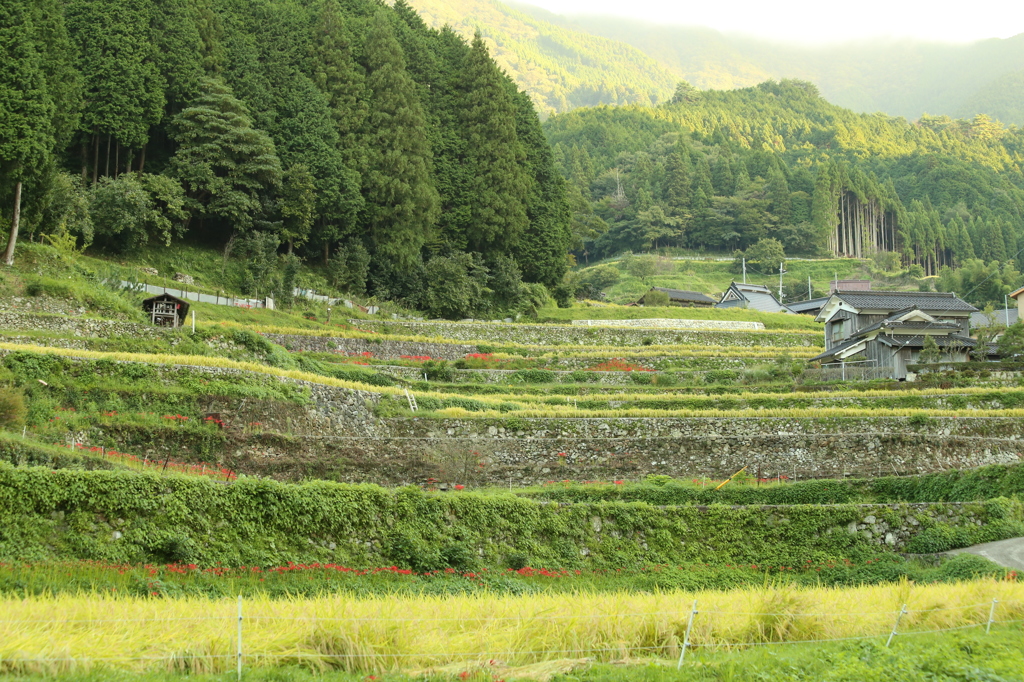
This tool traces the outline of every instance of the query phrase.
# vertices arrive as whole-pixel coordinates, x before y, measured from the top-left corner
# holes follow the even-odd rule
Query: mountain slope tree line
[[[0,208],[12,228],[5,260],[10,264],[18,240],[74,236],[78,244],[119,251],[190,237],[257,261],[284,263],[277,271],[294,275],[299,259],[323,265],[339,289],[420,303],[432,285],[476,292],[457,313],[513,309],[536,294],[536,284],[557,285],[567,267],[570,215],[565,188],[531,102],[494,63],[480,37],[468,42],[449,30],[430,30],[403,0],[391,7],[377,0],[12,0],[0,23],[0,52],[7,66],[0,73]],[[249,289],[290,291],[291,281],[268,282],[269,268],[253,267],[246,285]],[[444,281],[431,281],[431,270],[444,272]]]
[[[880,253],[896,253],[906,266],[918,266],[924,275],[937,275],[943,267],[957,268],[974,259],[1024,265],[1024,132],[979,115],[968,121],[926,116],[914,123],[880,114],[857,114],[825,102],[812,84],[799,81],[767,82],[755,87],[730,91],[701,91],[681,82],[671,103],[655,107],[600,107],[561,114],[544,123],[559,166],[567,180],[573,219],[573,249],[581,259],[672,246],[702,251],[745,249],[765,238],[777,238],[791,255],[868,257]]]

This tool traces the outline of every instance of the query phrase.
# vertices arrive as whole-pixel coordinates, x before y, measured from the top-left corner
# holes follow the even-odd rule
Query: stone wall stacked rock
[[[157,338],[170,330],[129,322],[94,319],[73,316],[0,311],[0,329],[49,332],[88,337],[97,337],[134,336],[138,338]]]
[[[421,357],[428,356],[434,359],[453,361],[481,352],[479,346],[459,343],[394,341],[385,338],[377,339],[290,335],[265,333],[265,338],[292,351],[326,352],[357,356],[368,353],[375,359],[399,359],[403,357]],[[773,363],[772,357],[731,357],[726,355],[706,356],[632,356],[620,350],[596,357],[580,357],[569,354],[549,357],[544,360],[545,366],[567,371],[588,369],[607,359],[622,358],[645,369],[658,370],[668,366],[685,368],[697,371],[720,369],[741,369]],[[553,351],[570,353],[571,349],[552,348]],[[545,349],[537,349],[537,354],[541,354]]]
[[[733,331],[751,331],[764,330],[766,326],[762,322],[744,321],[715,320],[674,319],[667,318],[646,318],[642,319],[607,320],[597,319],[572,320],[570,325],[588,327],[621,327],[651,329],[683,329],[692,330],[699,329]]]
[[[453,360],[463,358],[468,354],[478,352],[477,346],[468,344],[395,341],[385,338],[368,340],[359,338],[291,335],[266,333],[262,335],[269,340],[293,351],[324,352],[338,352],[354,355],[369,353],[378,358],[399,358],[403,356],[429,356],[436,359]]]
[[[634,329],[619,327],[582,327],[569,325],[489,323],[424,322],[349,320],[362,329],[393,335],[415,336],[476,343],[515,343],[529,345],[547,345],[555,343],[574,346],[638,346],[645,343],[658,344],[687,344],[713,346],[758,346],[788,348],[806,348],[823,346],[823,332],[783,330],[755,331]]]
[[[785,475],[791,479],[919,473],[1019,461],[1024,453],[1024,419],[987,417],[931,418],[876,417],[796,419],[792,418],[704,418],[474,419],[378,418],[373,411],[382,394],[279,377],[309,391],[305,404],[206,396],[203,408],[220,414],[230,427],[221,461],[241,471],[293,480],[312,476],[387,485],[421,483],[428,478],[475,485],[522,485],[562,479],[581,480],[639,479],[649,474],[724,477],[744,466],[760,478]],[[164,441],[152,446],[154,455],[183,456],[179,445],[169,433]],[[190,371],[215,375],[241,374],[237,369],[190,366]],[[105,434],[99,428],[77,437],[84,442],[102,442]],[[174,372],[177,367],[157,367],[162,374]]]

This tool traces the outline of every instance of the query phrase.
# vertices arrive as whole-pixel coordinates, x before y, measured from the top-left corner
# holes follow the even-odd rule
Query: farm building
[[[652,287],[650,291],[662,292],[668,295],[670,304],[685,307],[711,307],[715,305],[715,300],[699,292],[658,287]],[[636,303],[642,305],[643,297]]]
[[[767,312],[777,312],[790,313],[789,309],[777,300],[768,287],[762,285],[746,284],[733,282],[723,295],[721,301],[714,306],[718,308],[742,308]]]
[[[144,299],[142,304],[144,312],[150,316],[151,323],[157,326],[171,327],[176,328],[183,325],[189,309],[190,304],[186,301],[166,293]]]
[[[975,342],[970,337],[970,315],[978,310],[952,293],[918,292],[840,291],[833,294],[816,317],[817,321],[824,322],[826,351],[812,359],[825,362],[865,361],[870,366],[888,370],[891,378],[906,379],[908,365],[916,363],[927,337],[931,336],[942,351],[946,362],[966,361]]]

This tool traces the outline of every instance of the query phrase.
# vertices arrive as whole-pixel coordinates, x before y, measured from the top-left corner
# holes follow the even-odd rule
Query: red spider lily
[[[604,372],[619,371],[632,372],[630,371],[651,372],[656,371],[626,361],[620,358],[614,358],[587,369],[587,371],[600,371]]]

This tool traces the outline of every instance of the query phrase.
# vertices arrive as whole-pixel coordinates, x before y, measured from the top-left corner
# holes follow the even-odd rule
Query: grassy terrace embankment
[[[589,417],[646,417],[731,416],[792,417],[871,416],[881,410],[892,416],[957,416],[968,410],[972,416],[1024,417],[1024,391],[975,387],[957,388],[923,388],[918,390],[830,392],[826,394],[756,393],[709,396],[672,395],[669,389],[656,397],[649,394],[617,393],[568,402],[563,398],[532,394],[464,395],[413,389],[425,416],[494,418],[504,416],[568,418]],[[150,394],[161,393],[169,400],[168,407],[186,404],[190,395],[244,395],[243,386],[261,386],[246,393],[252,397],[289,400],[281,391],[295,396],[298,389],[275,380],[288,380],[390,396],[394,405],[382,409],[384,416],[406,414],[405,391],[402,387],[373,385],[368,375],[366,382],[341,379],[306,371],[277,368],[253,362],[237,361],[221,357],[131,353],[112,353],[0,343],[0,350],[17,354],[5,364],[23,380],[51,377],[67,368],[43,362],[38,364],[30,358],[64,358],[138,365],[137,376],[121,376],[120,383],[98,381],[95,368],[86,370],[89,386],[97,391],[139,392],[139,387],[126,386],[123,381],[152,378],[145,366],[209,368],[243,373],[237,376],[250,377],[239,384],[236,380],[183,378],[185,387],[150,386]],[[113,364],[101,365],[101,372],[114,372]],[[181,396],[182,402],[170,401],[170,396]],[[131,374],[133,370],[123,369],[120,374]]]
[[[390,490],[374,486],[314,482],[297,485],[241,478],[230,484],[204,479],[154,473],[13,467],[0,463],[0,561],[97,560],[118,563],[172,562],[235,566],[322,562],[359,566],[387,565],[501,567],[516,561],[557,568],[633,568],[655,564],[754,564],[798,566],[807,560],[823,562],[863,561],[888,550],[894,544],[859,533],[856,524],[883,522],[909,551],[931,552],[1024,534],[1021,503],[1005,497],[989,500],[977,497],[995,492],[1019,495],[1020,476],[1015,468],[994,468],[987,475],[1004,481],[956,489],[954,481],[931,479],[933,493],[946,486],[949,496],[969,499],[920,505],[896,502],[905,490],[896,484],[878,486],[870,492],[885,503],[747,507],[678,505],[663,507],[643,502],[615,501],[540,502],[507,493],[432,493],[409,487]],[[912,493],[926,498],[927,483]],[[780,493],[782,499],[800,498],[798,493]]]

